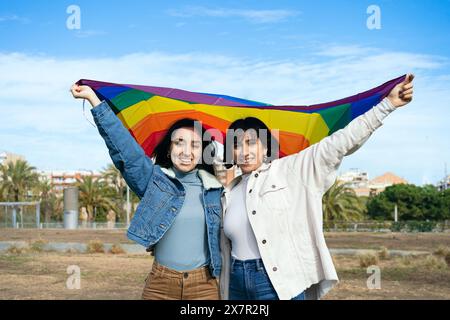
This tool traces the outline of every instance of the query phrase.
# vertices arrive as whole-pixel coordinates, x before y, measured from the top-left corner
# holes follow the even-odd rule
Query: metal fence
[[[128,225],[126,223],[94,222],[89,222],[85,223],[81,221],[78,225],[77,229],[127,229]],[[35,223],[17,223],[16,228],[20,228],[51,229],[64,229],[64,222],[50,222],[46,223],[40,223],[38,227]],[[1,224],[0,228],[11,228],[12,226],[8,224],[7,225]]]
[[[391,232],[395,231],[399,232],[406,231],[418,231],[441,232],[450,232],[450,223],[449,219],[444,221],[402,221],[398,222],[390,221],[372,221],[350,222],[344,222],[340,221],[324,223],[324,230],[331,232]]]

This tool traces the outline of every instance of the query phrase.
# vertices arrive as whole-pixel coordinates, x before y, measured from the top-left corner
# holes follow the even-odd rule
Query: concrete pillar
[[[77,229],[78,225],[78,211],[79,207],[78,200],[78,187],[65,187],[64,190],[64,229]]]
[[[16,206],[13,206],[12,209],[12,224],[13,228],[17,228],[17,210]]]
[[[39,228],[40,226],[40,202],[37,202],[36,205],[36,227]]]

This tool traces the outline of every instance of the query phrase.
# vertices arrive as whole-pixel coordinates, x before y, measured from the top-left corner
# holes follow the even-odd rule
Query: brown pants
[[[142,295],[142,299],[147,300],[219,300],[219,290],[218,281],[210,273],[208,267],[204,267],[186,272],[180,272],[161,265],[154,261],[153,266],[145,282],[145,286]]]

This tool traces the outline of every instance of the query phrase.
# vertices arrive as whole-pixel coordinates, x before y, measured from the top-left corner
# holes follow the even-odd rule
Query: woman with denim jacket
[[[219,250],[221,207],[220,199],[223,188],[214,175],[212,163],[205,160],[206,148],[212,149],[204,140],[204,130],[200,123],[190,119],[182,119],[173,124],[156,148],[153,153],[154,162],[150,159],[124,126],[105,101],[100,101],[91,87],[75,84],[70,88],[74,97],[87,99],[93,107],[91,111],[98,129],[106,144],[113,162],[131,188],[141,200],[127,232],[129,238],[146,247],[148,251],[153,251],[155,257],[153,266],[145,282],[142,298],[151,300],[170,299],[174,300],[219,299],[219,290],[217,278],[221,271],[221,258]]]
[[[390,113],[411,101],[413,92],[413,75],[408,75],[404,81],[392,89],[388,96],[366,113],[354,119],[347,126],[298,153],[270,161],[265,159],[275,158],[277,148],[273,145],[276,141],[264,123],[256,118],[239,119],[231,124],[227,133],[227,155],[224,159],[231,159],[240,168],[243,174],[227,184],[222,201],[223,215],[223,229],[221,233],[222,271],[220,278],[220,286],[223,299],[256,300],[290,300],[319,299],[327,293],[338,281],[332,258],[326,245],[322,225],[322,196],[336,180],[337,170],[344,156],[350,154],[360,147],[378,127],[382,126],[382,120]]]

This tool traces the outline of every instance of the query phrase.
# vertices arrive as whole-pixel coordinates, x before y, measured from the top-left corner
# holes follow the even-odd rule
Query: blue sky
[[[445,162],[450,167],[450,145],[448,137],[448,122],[450,114],[450,0],[428,1],[201,1],[194,2],[176,1],[29,1],[17,0],[0,2],[0,113],[0,149],[21,154],[41,170],[101,169],[109,160],[104,144],[83,116],[79,101],[72,100],[67,90],[71,83],[81,78],[175,87],[198,91],[218,92],[273,103],[307,104],[334,100],[368,89],[407,72],[413,72],[417,75],[415,100],[404,110],[397,111],[363,148],[345,160],[340,171],[357,168],[368,171],[371,177],[391,171],[417,184],[434,183],[443,176]],[[81,30],[70,30],[66,27],[67,7],[74,4],[81,9]],[[381,11],[381,30],[369,30],[365,24],[369,16],[366,11],[370,5],[377,5]]]
[[[360,45],[385,49],[402,47],[411,51],[448,56],[450,52],[450,38],[448,34],[450,23],[450,0],[424,1],[364,1],[342,0],[337,4],[332,0],[306,1],[201,1],[197,2],[175,1],[125,1],[110,1],[103,0],[91,1],[17,0],[0,2],[0,12],[4,20],[0,32],[2,51],[16,51],[70,57],[115,56],[138,51],[162,50],[177,53],[200,50],[215,53],[267,58],[290,58],[304,54],[299,47],[317,43],[356,43]],[[82,31],[87,33],[74,38],[74,32],[65,28],[66,8],[73,3],[80,7],[82,16]],[[382,15],[382,29],[375,31],[365,28],[367,19],[366,8],[372,4],[379,5]],[[272,20],[266,21],[263,15],[253,19],[249,17],[252,11],[280,11]],[[8,21],[7,17],[18,17]]]

